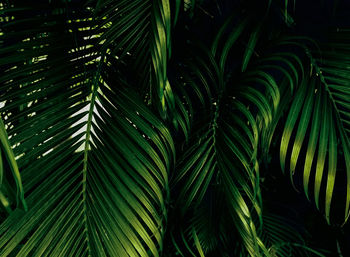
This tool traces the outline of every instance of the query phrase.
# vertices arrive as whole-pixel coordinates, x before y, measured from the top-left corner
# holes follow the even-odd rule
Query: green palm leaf
[[[313,171],[312,167],[315,167],[314,190],[313,195],[315,199],[316,206],[320,209],[320,194],[323,188],[323,181],[325,181],[325,194],[324,205],[327,222],[330,223],[330,210],[338,164],[338,151],[343,151],[346,165],[347,173],[349,169],[347,159],[349,159],[348,118],[347,111],[349,95],[348,96],[347,81],[350,73],[346,67],[348,52],[347,47],[342,47],[339,45],[332,45],[332,50],[322,50],[324,56],[318,59],[319,52],[312,53],[304,46],[316,73],[311,73],[311,78],[305,78],[299,87],[292,105],[287,119],[282,137],[280,155],[282,169],[285,169],[288,156],[291,179],[300,162],[300,158],[304,158],[303,184],[305,193],[309,199]],[[350,199],[348,190],[345,208],[345,221],[348,216]],[[302,149],[306,149],[306,154],[301,155]],[[347,174],[348,181],[349,186],[349,177]],[[307,131],[310,131],[307,137]],[[295,132],[295,136],[291,135]],[[345,67],[341,69],[338,67]]]
[[[128,56],[135,60],[128,66],[133,67],[134,73],[138,75],[136,80],[139,88],[143,89],[148,99],[159,111],[163,119],[167,119],[173,122],[176,129],[178,124],[175,109],[175,98],[167,76],[167,64],[171,54],[171,21],[173,13],[170,9],[170,0],[137,1],[131,0],[109,0],[107,1],[98,1],[95,10],[97,17],[104,21],[100,25],[101,30],[106,27],[109,29],[99,37],[103,45],[102,48],[111,50],[111,54],[121,58]]]
[[[3,72],[0,77],[0,102],[5,104],[0,110],[5,121],[23,181],[23,188],[28,204],[28,213],[16,208],[0,225],[0,256],[35,256],[158,256],[162,251],[166,217],[166,204],[168,196],[168,172],[173,162],[174,146],[168,130],[150,111],[131,89],[126,90],[125,81],[112,66],[117,60],[101,42],[101,32],[108,31],[107,27],[95,26],[100,20],[90,12],[91,8],[81,9],[81,5],[50,3],[34,8],[27,6],[2,10],[9,19],[3,26],[2,42],[4,46],[0,51],[4,56],[1,65]],[[33,32],[16,24],[30,22],[39,25]]]
[[[217,225],[219,228],[214,230],[210,222],[204,223],[203,219],[200,218],[198,213],[202,213],[203,210],[209,211],[212,208],[226,209],[227,213],[217,213],[220,222],[225,220],[232,222],[236,226],[230,229],[236,229],[250,256],[269,255],[262,242],[258,238],[252,217],[252,210],[253,207],[260,218],[261,216],[260,204],[259,173],[258,173],[257,153],[259,127],[257,121],[263,121],[264,126],[268,127],[279,102],[279,90],[274,80],[267,72],[248,72],[236,85],[231,85],[232,83],[225,82],[225,76],[229,73],[225,64],[231,48],[244,30],[245,24],[249,21],[244,21],[233,28],[232,32],[228,34],[228,39],[224,43],[222,49],[218,47],[219,41],[222,41],[223,31],[219,31],[210,52],[202,44],[195,44],[204,51],[197,51],[197,63],[190,66],[196,76],[193,79],[201,82],[203,89],[209,88],[211,97],[210,109],[205,111],[210,112],[209,119],[200,120],[201,127],[197,128],[192,135],[192,141],[190,140],[190,147],[183,154],[176,167],[177,173],[173,182],[178,186],[178,192],[177,206],[180,208],[181,206],[180,217],[187,219],[189,214],[194,213],[193,223],[192,221],[188,228],[183,229],[178,237],[175,233],[174,238],[182,239],[180,241],[188,248],[189,255],[197,256],[196,252],[201,256],[209,252],[217,247],[218,241],[209,237],[219,237],[222,242],[222,225]],[[205,202],[210,195],[220,195],[223,198],[222,208],[219,207],[215,204],[208,210]],[[254,88],[255,82],[263,86],[263,91]],[[256,108],[258,110],[256,119],[250,110]],[[232,19],[229,19],[224,27],[227,28]],[[271,98],[275,108],[272,108],[269,102]],[[208,216],[208,220],[213,219],[214,216]],[[202,95],[208,95],[204,90]],[[209,231],[215,231],[213,236]],[[245,55],[244,59],[250,59]],[[226,250],[222,249],[222,255]],[[193,248],[190,242],[193,242]]]

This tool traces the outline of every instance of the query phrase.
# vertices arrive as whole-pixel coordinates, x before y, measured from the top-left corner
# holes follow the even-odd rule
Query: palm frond
[[[176,115],[173,115],[178,112],[175,108],[175,98],[167,76],[167,64],[171,54],[171,39],[172,15],[177,15],[170,10],[170,0],[141,1],[126,0],[120,1],[110,0],[108,1],[97,1],[95,10],[96,16],[104,22],[99,25],[101,28],[108,27],[108,31],[101,35],[100,40],[102,44],[102,48],[111,51],[111,54],[121,58],[128,56],[132,59],[129,65],[137,76],[136,83],[146,96],[148,101],[152,103],[159,111],[162,118],[173,122],[177,129],[178,123]]]
[[[327,221],[330,223],[330,209],[339,159],[337,152],[340,151],[344,153],[346,169],[349,170],[348,160],[349,158],[348,120],[347,109],[348,105],[347,101],[348,97],[347,80],[349,77],[349,72],[346,66],[348,55],[347,46],[340,47],[335,44],[332,49],[322,49],[322,56],[319,55],[319,51],[310,52],[309,48],[304,47],[310,59],[314,71],[309,78],[304,78],[295,96],[295,99],[291,107],[282,137],[280,155],[282,169],[284,170],[286,165],[286,157],[290,155],[289,167],[291,178],[297,169],[297,165],[300,163],[299,158],[304,157],[303,180],[304,191],[308,198],[310,197],[310,186],[312,180],[313,182],[313,196],[317,207],[320,208],[320,193],[323,187],[322,185],[325,180],[325,193],[324,206]],[[348,190],[345,208],[345,221],[348,216],[350,199]],[[349,185],[349,176],[347,175],[347,185]],[[302,153],[304,148],[307,153]],[[311,177],[315,176],[314,181]],[[309,137],[307,132],[310,131]]]
[[[197,218],[199,212],[205,208],[204,198],[217,193],[222,186],[223,207],[228,209],[228,214],[218,213],[219,221],[229,219],[235,224],[235,228],[249,253],[254,256],[259,256],[262,250],[267,255],[267,250],[258,238],[250,209],[254,208],[260,218],[261,215],[259,180],[257,153],[259,127],[257,121],[262,120],[265,126],[269,126],[272,115],[279,104],[279,92],[275,81],[269,74],[262,72],[249,72],[234,86],[226,78],[228,71],[226,61],[232,47],[244,29],[246,21],[240,23],[229,33],[226,41],[221,45],[223,30],[219,32],[210,51],[200,44],[201,55],[197,55],[197,65],[192,65],[193,73],[199,76],[195,79],[202,83],[202,88],[209,88],[211,99],[211,104],[207,110],[210,114],[209,119],[200,121],[201,127],[194,132],[190,141],[190,147],[185,151],[180,159],[176,168],[177,172],[174,183],[179,184],[177,206],[181,206],[181,216],[185,219],[192,211]],[[183,231],[181,237],[191,254],[195,255],[195,251],[202,255],[214,248],[215,242],[206,236],[211,236],[208,230],[196,217],[193,223]],[[261,83],[264,89],[263,91],[254,88],[255,83]],[[256,108],[257,118],[252,114],[251,109]],[[274,107],[270,109],[269,98],[274,102]],[[224,219],[219,217],[223,215],[228,216]],[[193,248],[189,241],[193,240]],[[244,59],[249,59],[246,53]],[[231,19],[225,24],[230,24]],[[220,236],[220,232],[215,232]]]
[[[42,256],[158,256],[162,251],[166,217],[166,204],[168,196],[168,172],[174,160],[174,146],[167,128],[150,111],[136,93],[131,90],[117,71],[113,70],[116,59],[101,42],[101,33],[108,29],[97,25],[100,19],[93,14],[89,5],[82,9],[80,4],[68,4],[54,2],[34,7],[26,2],[13,7],[7,6],[2,12],[8,19],[2,27],[1,42],[2,50],[0,102],[5,104],[0,110],[4,119],[23,180],[23,188],[28,204],[28,212],[24,213],[19,209],[14,210],[0,225],[0,256]],[[17,25],[28,21],[39,25],[32,31]]]

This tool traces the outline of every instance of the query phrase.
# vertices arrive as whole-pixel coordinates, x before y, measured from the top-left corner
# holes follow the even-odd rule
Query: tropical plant
[[[350,89],[350,56],[349,31],[342,20],[341,1],[335,1],[331,9],[333,26],[317,26],[317,31],[300,29],[297,12],[308,1],[252,0],[243,1],[145,0],[40,0],[33,2],[18,0],[2,0],[0,8],[0,256],[284,256],[325,256],[324,252],[312,248],[303,228],[267,207],[272,200],[264,198],[266,180],[271,174],[272,160],[278,148],[281,170],[290,175],[292,185],[298,190],[303,189],[308,200],[314,202],[329,224],[345,224],[350,214]]]

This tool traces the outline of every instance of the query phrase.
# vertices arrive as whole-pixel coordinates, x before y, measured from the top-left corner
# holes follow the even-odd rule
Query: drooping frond
[[[201,126],[194,131],[190,145],[178,161],[174,183],[179,186],[174,189],[177,195],[177,206],[181,208],[180,217],[188,220],[193,212],[193,222],[187,227],[180,231],[180,235],[174,235],[174,240],[178,239],[178,244],[183,244],[187,247],[188,253],[196,256],[195,251],[200,256],[209,252],[219,245],[218,241],[209,237],[219,237],[220,242],[225,241],[221,223],[230,219],[234,226],[226,229],[235,230],[244,244],[247,251],[253,256],[258,256],[264,253],[267,254],[267,250],[258,238],[252,216],[252,208],[261,218],[260,194],[257,155],[259,128],[258,124],[262,121],[264,126],[268,127],[272,116],[279,103],[279,92],[273,78],[265,72],[248,71],[241,79],[233,81],[227,80],[227,74],[230,74],[226,60],[230,54],[230,49],[243,32],[248,20],[238,24],[230,31],[226,39],[222,38],[224,31],[219,31],[211,50],[207,50],[202,44],[197,45],[203,50],[198,52],[196,62],[190,66],[193,70],[192,80],[200,82],[203,96],[209,91],[211,96],[211,104],[207,108],[206,112],[210,114],[208,119],[200,120]],[[210,215],[207,219],[217,218],[219,223],[216,231],[211,236],[209,231],[214,231],[211,225],[207,227],[202,222],[197,214],[204,210],[211,210],[217,208],[215,201],[209,208],[208,201],[214,195],[223,198],[221,206],[227,213],[220,212],[215,215]],[[243,65],[246,69],[248,57],[245,52]],[[271,109],[270,100],[274,103]],[[230,24],[231,19],[225,24]],[[260,88],[255,86],[260,83]]]
[[[162,251],[166,216],[165,204],[168,196],[168,172],[173,162],[174,147],[171,136],[164,124],[155,117],[139,97],[125,82],[124,76],[115,69],[116,57],[101,44],[101,35],[111,27],[96,26],[100,21],[91,11],[91,7],[81,8],[82,3],[51,3],[47,2],[34,7],[26,2],[2,10],[6,22],[2,23],[1,48],[0,102],[5,104],[0,109],[6,126],[23,181],[23,187],[28,206],[28,213],[16,208],[0,225],[0,256],[159,256]],[[30,21],[30,29],[24,25]]]
[[[348,117],[348,105],[349,93],[347,88],[349,75],[349,71],[346,65],[348,61],[348,45],[331,44],[322,50],[322,56],[318,50],[310,51],[308,47],[304,46],[305,52],[309,56],[312,68],[314,72],[304,78],[297,91],[287,119],[282,137],[280,152],[281,167],[290,171],[291,178],[301,164],[303,172],[303,185],[305,193],[309,199],[311,189],[317,208],[324,206],[327,221],[330,223],[330,210],[336,176],[339,165],[339,160],[338,151],[342,152],[344,157],[344,162],[346,166],[347,188],[347,197],[345,207],[345,221],[348,217],[350,200],[349,193],[349,145],[348,126],[349,122]],[[320,200],[323,189],[325,193],[324,204],[320,206]],[[286,163],[289,163],[289,167],[286,167]]]
[[[100,26],[101,28],[108,27],[108,31],[100,37],[103,49],[108,49],[114,55],[121,59],[126,56],[130,59],[128,66],[136,76],[135,80],[138,86],[143,92],[148,100],[159,110],[162,118],[173,122],[176,128],[178,122],[175,114],[175,97],[168,79],[167,71],[168,61],[171,56],[171,36],[172,16],[175,12],[171,10],[171,1],[167,0],[156,0],[150,1],[136,0],[109,0],[107,1],[97,1],[95,15],[104,21]]]

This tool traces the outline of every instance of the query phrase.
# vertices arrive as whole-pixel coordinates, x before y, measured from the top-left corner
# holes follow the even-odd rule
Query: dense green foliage
[[[328,223],[338,226],[346,223],[350,212],[350,34],[343,20],[342,1],[322,1],[318,4],[330,10],[332,23],[310,25],[298,14],[308,2],[281,0],[212,1],[188,0],[7,0],[0,3],[0,256],[235,256],[326,256],[329,252],[313,248],[303,229],[281,212],[276,211],[279,199],[271,197],[274,162],[278,158],[282,172],[289,177],[296,190],[302,191]]]

